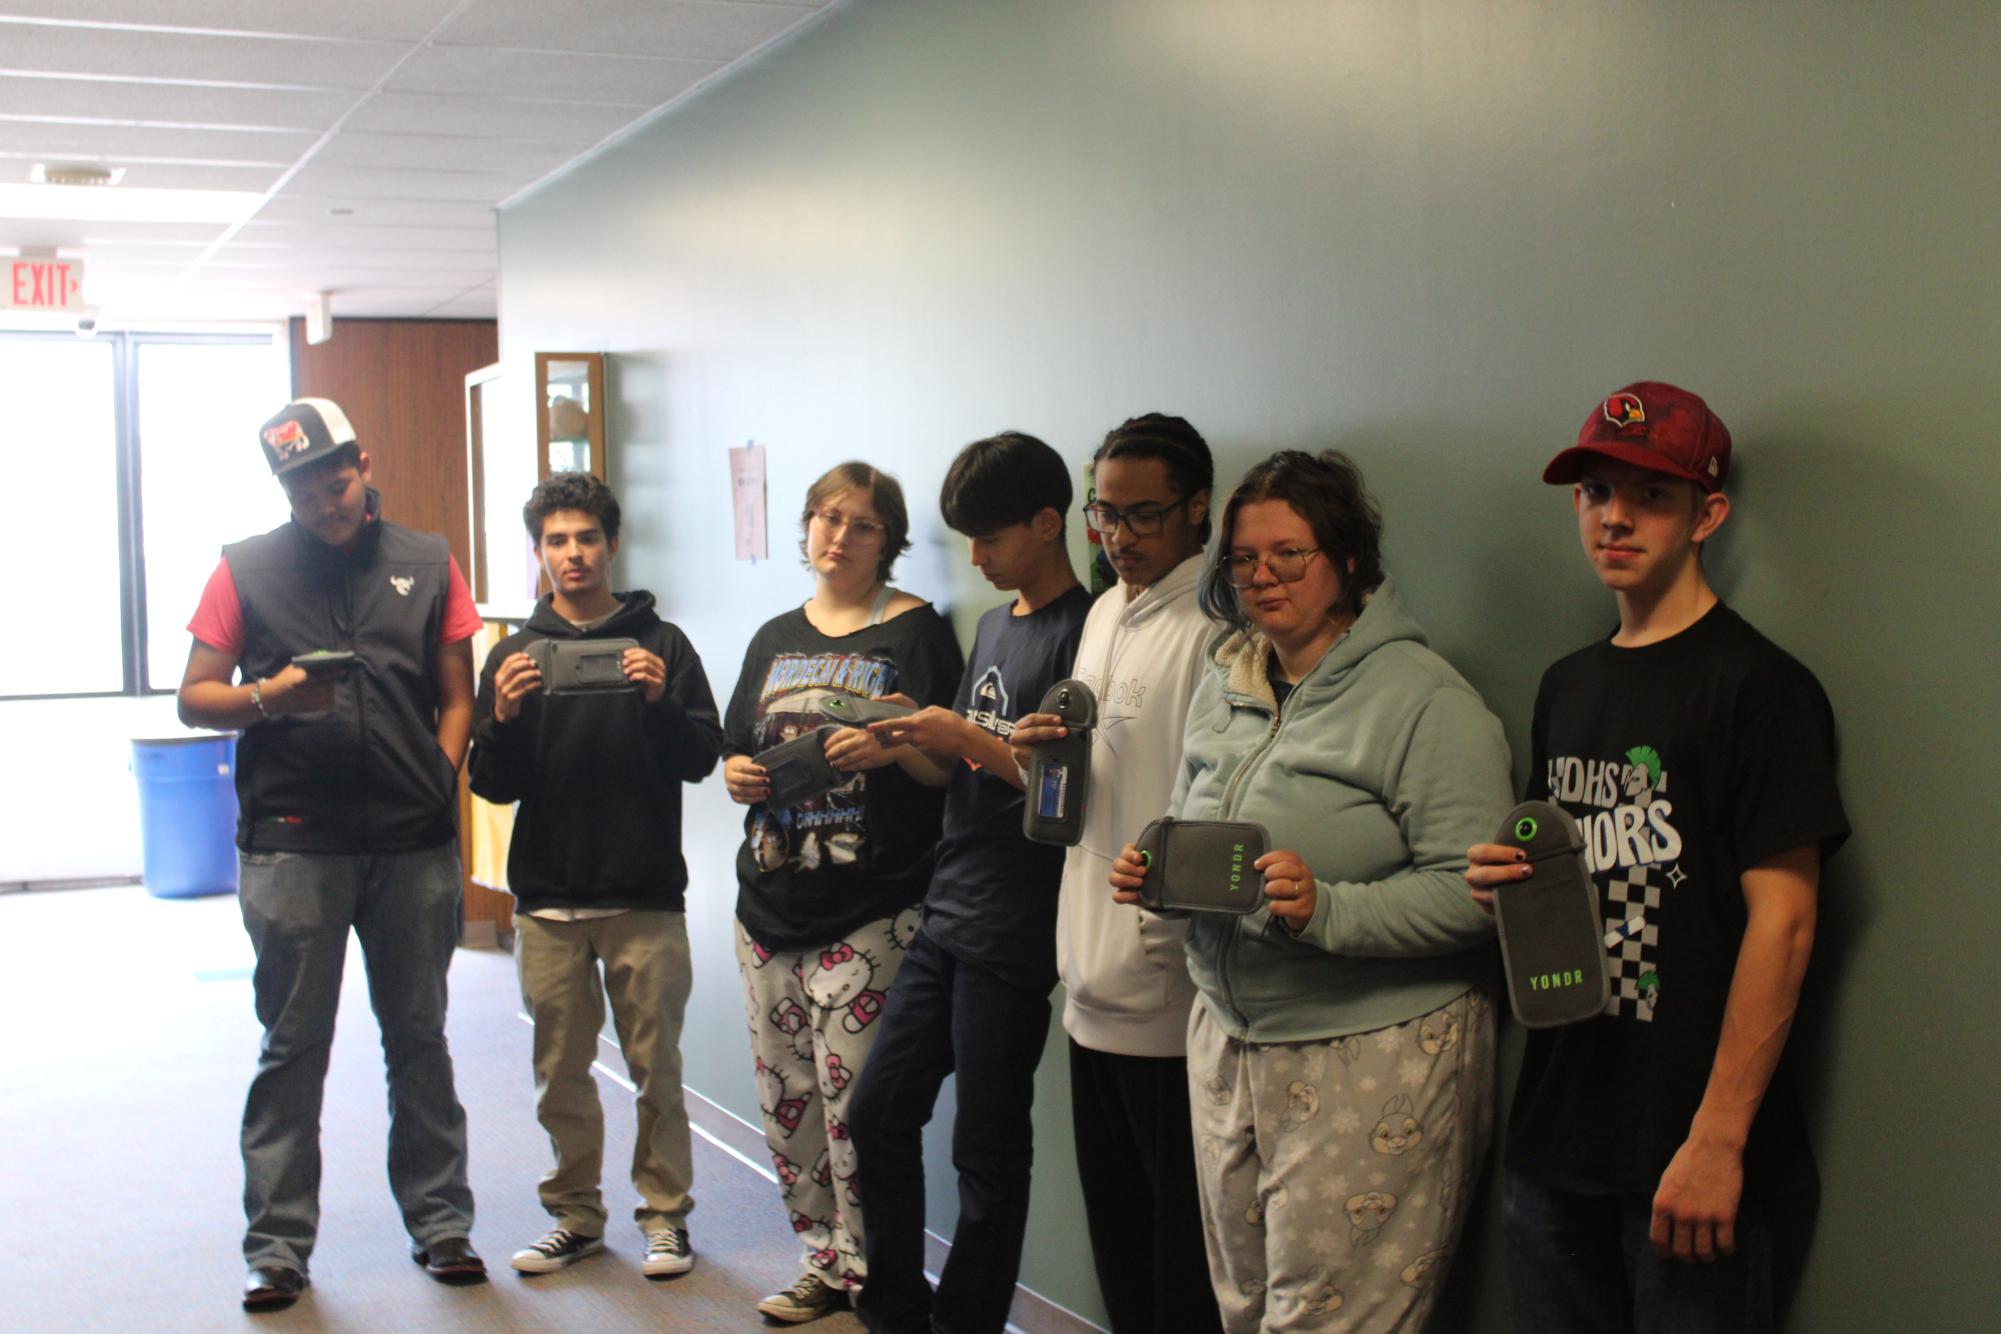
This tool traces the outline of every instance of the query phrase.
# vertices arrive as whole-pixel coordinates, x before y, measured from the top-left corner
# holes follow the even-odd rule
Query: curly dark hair
[[[1236,591],[1227,578],[1227,561],[1238,513],[1245,504],[1268,500],[1283,500],[1310,525],[1322,555],[1339,574],[1341,593],[1334,610],[1350,616],[1359,615],[1363,599],[1382,584],[1381,537],[1382,520],[1378,506],[1368,492],[1358,466],[1347,455],[1331,449],[1316,455],[1297,450],[1282,450],[1253,466],[1231,493],[1220,521],[1222,536],[1198,585],[1198,602],[1209,618],[1242,630],[1250,626]]]
[[[1184,498],[1213,487],[1214,472],[1212,455],[1205,439],[1185,418],[1149,412],[1129,419],[1108,433],[1093,457],[1093,464],[1108,458],[1156,458],[1162,461],[1170,482]],[[1206,513],[1199,527],[1199,539],[1205,546],[1211,534],[1211,521]]]
[[[522,509],[523,520],[531,540],[539,544],[544,523],[548,515],[558,510],[575,510],[587,513],[597,520],[608,542],[616,540],[619,534],[621,514],[618,498],[607,484],[592,474],[579,472],[562,472],[552,474],[537,485]]]
[[[803,560],[807,554],[807,530],[816,511],[839,495],[852,491],[866,492],[886,531],[876,570],[877,582],[887,582],[899,557],[910,549],[908,514],[900,484],[895,477],[863,461],[851,460],[837,465],[825,473],[809,487],[800,519],[801,529],[799,548]]]

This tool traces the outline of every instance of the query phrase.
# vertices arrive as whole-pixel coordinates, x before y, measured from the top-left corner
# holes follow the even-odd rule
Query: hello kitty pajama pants
[[[875,1041],[882,1005],[919,916],[915,908],[864,925],[822,948],[772,951],[752,940],[739,922],[736,929],[737,956],[744,987],[758,1094],[766,1140],[792,1226],[804,1246],[806,1267],[830,1286],[853,1292],[864,1282],[863,1227],[853,1145],[846,1122],[847,1096]]]
[[[1192,1009],[1188,1041],[1190,1100],[1209,1268],[1225,1328],[1231,1334],[1301,1330],[1381,1331],[1422,1329],[1460,1229],[1471,1184],[1485,1153],[1493,1119],[1495,1017],[1491,1000],[1478,988],[1417,1019],[1375,1031],[1297,1043],[1249,1043],[1228,1037],[1200,1000]]]

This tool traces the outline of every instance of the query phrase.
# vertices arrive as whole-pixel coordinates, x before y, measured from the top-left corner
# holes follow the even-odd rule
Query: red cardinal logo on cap
[[[262,438],[275,456],[281,460],[308,447],[309,443],[305,430],[297,420],[288,420],[262,430]]]
[[[1643,423],[1647,420],[1643,404],[1636,395],[1629,393],[1620,393],[1608,397],[1603,404],[1603,414],[1608,421],[1620,427]]]
[[[1645,422],[1646,416],[1643,405],[1637,396],[1630,393],[1620,393],[1608,397],[1604,402],[1602,411],[1605,418],[1616,426],[1622,427]]]

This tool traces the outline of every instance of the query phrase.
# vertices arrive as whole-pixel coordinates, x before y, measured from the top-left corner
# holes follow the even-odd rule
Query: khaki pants
[[[583,1235],[603,1236],[607,1219],[600,1188],[603,1151],[602,1108],[592,1071],[607,996],[627,1069],[637,1090],[637,1130],[631,1177],[640,1199],[634,1215],[643,1231],[679,1225],[693,1207],[690,1132],[682,1089],[679,1040],[692,978],[684,915],[678,911],[636,910],[613,916],[574,921],[547,920],[517,912],[515,953],[524,1004],[534,1024],[533,1055],[538,1119],[550,1138],[556,1162],[540,1183],[540,1201],[561,1227]]]

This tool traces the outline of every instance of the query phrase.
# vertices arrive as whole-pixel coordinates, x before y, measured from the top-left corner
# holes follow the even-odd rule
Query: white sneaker
[[[512,1267],[521,1272],[535,1274],[553,1272],[603,1250],[603,1238],[578,1234],[562,1228],[555,1228],[529,1247],[517,1251],[511,1258]]]
[[[770,1319],[786,1323],[805,1323],[815,1320],[847,1305],[846,1293],[823,1282],[817,1275],[809,1272],[802,1275],[793,1285],[762,1300],[755,1309]]]
[[[647,1247],[642,1268],[648,1278],[670,1277],[688,1272],[694,1266],[694,1256],[690,1248],[687,1229],[677,1227],[667,1227],[646,1233]]]

